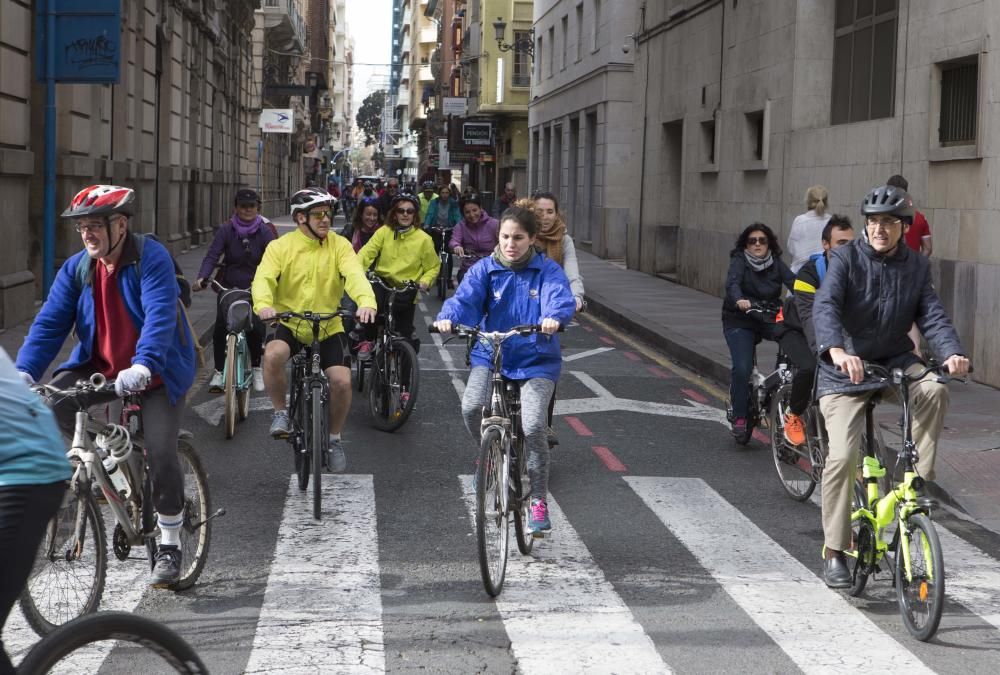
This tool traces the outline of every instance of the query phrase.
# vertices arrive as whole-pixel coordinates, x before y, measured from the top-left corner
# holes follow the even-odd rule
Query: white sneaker
[[[224,391],[224,376],[222,372],[215,370],[209,384],[209,391],[216,393]]]
[[[264,378],[263,377],[262,368],[258,367],[254,367],[252,370],[253,384],[254,391],[261,392],[265,390]]]

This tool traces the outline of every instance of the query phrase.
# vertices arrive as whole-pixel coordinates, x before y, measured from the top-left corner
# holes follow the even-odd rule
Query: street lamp
[[[533,28],[528,31],[526,37],[515,38],[514,42],[509,44],[504,41],[506,28],[507,24],[502,17],[498,17],[497,21],[493,22],[498,48],[501,52],[505,52],[514,50],[526,53],[533,59],[534,53],[534,32]]]

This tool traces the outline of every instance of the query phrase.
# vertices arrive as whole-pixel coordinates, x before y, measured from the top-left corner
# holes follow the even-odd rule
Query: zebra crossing
[[[893,636],[882,628],[895,614],[895,596],[888,590],[875,591],[867,608],[850,602],[843,594],[826,588],[820,577],[701,478],[623,476],[624,485],[692,556],[716,589],[735,602],[759,633],[755,640],[774,643],[801,672],[907,669],[908,673],[940,671],[940,660],[926,660],[927,646],[908,639],[904,631]],[[324,520],[312,520],[310,492],[299,492],[295,475],[289,478],[283,513],[244,673],[381,673],[387,668],[375,483],[371,475],[323,476]],[[575,529],[572,512],[565,512],[553,494],[549,506],[554,532],[538,543],[530,556],[521,556],[512,543],[504,592],[492,604],[508,640],[517,673],[672,673],[666,645],[680,625],[652,625],[642,621],[588,549],[588,532]],[[986,650],[1000,641],[1000,561],[938,524],[946,555],[948,599],[942,630],[961,613],[981,621],[989,634],[981,637]],[[102,609],[135,610],[145,593],[145,564],[112,562]],[[16,660],[37,639],[15,609],[3,634],[6,647]],[[112,646],[78,652],[63,672],[98,673]],[[459,474],[453,486],[467,513],[467,536],[474,531],[474,499],[471,476]]]

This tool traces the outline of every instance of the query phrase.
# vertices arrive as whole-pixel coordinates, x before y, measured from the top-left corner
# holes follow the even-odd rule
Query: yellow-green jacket
[[[369,241],[358,253],[361,266],[367,271],[375,262],[374,273],[396,287],[407,281],[413,281],[431,286],[434,282],[440,269],[440,260],[435,250],[432,238],[425,232],[415,227],[397,237],[394,229],[390,225],[378,229]]]
[[[280,313],[286,311],[327,313],[337,311],[345,290],[357,303],[359,307],[377,308],[375,296],[364,270],[350,244],[347,240],[331,232],[323,242],[312,239],[297,229],[271,242],[265,250],[251,286],[255,312],[259,313],[262,308],[269,307]],[[300,342],[307,344],[312,342],[312,329],[308,323],[290,319],[286,324]],[[323,323],[321,339],[343,331],[341,318],[335,318]]]

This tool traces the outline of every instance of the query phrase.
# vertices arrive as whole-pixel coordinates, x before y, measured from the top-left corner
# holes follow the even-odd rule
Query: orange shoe
[[[806,440],[802,418],[798,415],[789,412],[784,415],[784,435],[785,439],[789,444],[797,446],[805,444]]]

